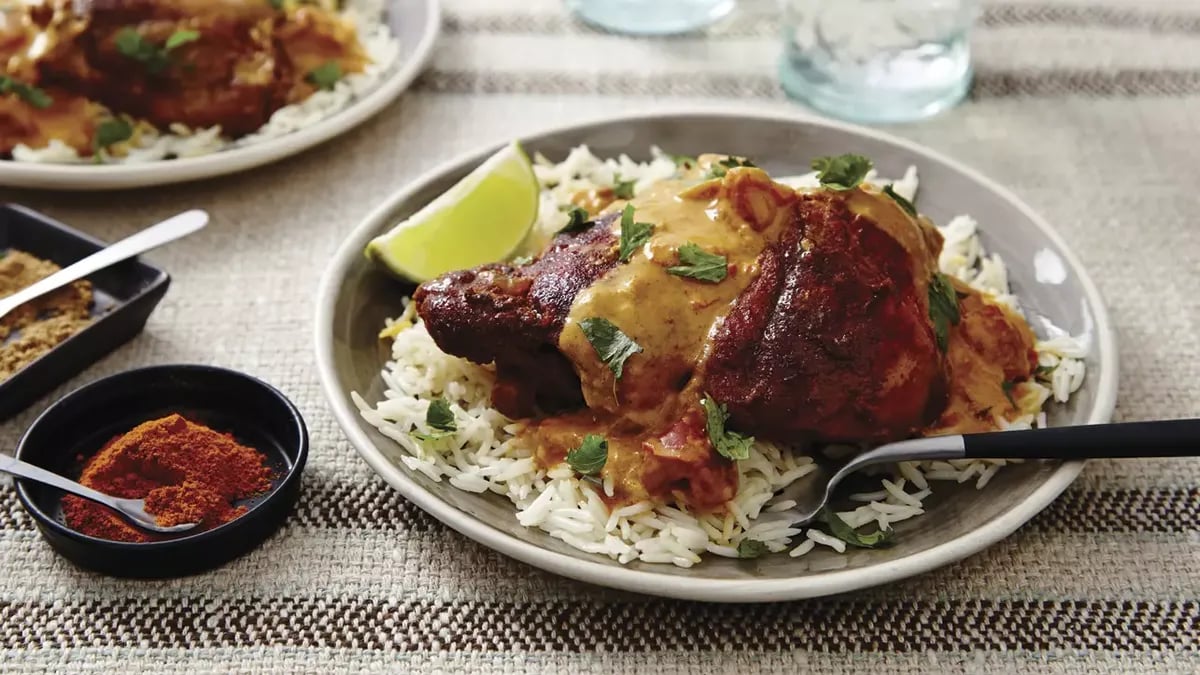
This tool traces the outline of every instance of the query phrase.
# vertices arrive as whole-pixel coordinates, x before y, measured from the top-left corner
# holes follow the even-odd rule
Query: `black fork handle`
[[[963,435],[964,457],[971,458],[1044,459],[1078,460],[1108,458],[1167,457],[1200,456],[1200,419],[1179,419],[1174,420],[1091,425]]]

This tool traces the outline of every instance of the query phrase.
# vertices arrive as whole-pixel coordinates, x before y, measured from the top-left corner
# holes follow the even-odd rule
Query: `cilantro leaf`
[[[679,248],[680,265],[667,268],[668,273],[678,276],[683,276],[713,283],[718,283],[726,278],[728,271],[728,262],[725,256],[709,253],[696,244],[689,242]]]
[[[183,45],[199,39],[200,33],[193,30],[179,30],[172,33],[161,47],[150,42],[134,28],[127,27],[120,30],[113,39],[118,52],[127,57],[143,64],[147,71],[153,74],[158,74],[165,70],[171,65],[170,52]]]
[[[584,475],[594,475],[600,473],[607,461],[608,447],[607,440],[602,436],[588,433],[579,447],[569,451],[566,456],[566,460],[573,470]]]
[[[883,193],[889,196],[907,213],[911,216],[915,217],[919,214],[911,201],[894,191],[893,184],[889,184],[883,188]]]
[[[697,159],[695,157],[684,155],[669,155],[669,157],[674,163],[677,168],[690,169],[697,163]]]
[[[814,159],[811,164],[811,168],[818,173],[817,179],[824,186],[839,191],[847,191],[855,188],[861,183],[872,167],[871,160],[861,155],[849,154],[845,154],[835,157],[828,156]]]
[[[0,95],[12,93],[33,107],[39,109],[49,108],[53,103],[53,98],[40,88],[19,81],[5,74],[0,74]]]
[[[637,180],[632,180],[622,181],[619,174],[614,174],[613,194],[618,198],[627,200],[633,198],[634,194],[634,187]]]
[[[628,262],[633,253],[647,241],[653,233],[654,225],[648,223],[634,222],[634,208],[632,204],[627,204],[622,212],[621,223],[621,231],[619,245],[619,261]]]
[[[725,423],[729,417],[725,406],[716,401],[710,395],[706,394],[701,402],[706,414],[706,427],[710,442],[719,455],[731,460],[744,460],[750,457],[750,448],[754,441],[753,436],[747,436],[725,429]]]
[[[1013,381],[1006,380],[1001,383],[1001,387],[1012,408],[1017,409],[1018,407],[1013,395],[1013,391],[1017,383]]]
[[[426,424],[431,428],[440,431],[452,432],[457,430],[453,412],[448,401],[442,398],[437,398],[430,401],[426,415]]]
[[[311,71],[306,75],[305,80],[319,89],[328,90],[332,90],[343,75],[340,64],[336,61],[331,60],[324,63]]]
[[[435,441],[444,439],[453,436],[453,432],[434,431],[427,433],[416,431],[410,431],[410,435],[415,438],[422,441]]]
[[[586,318],[580,322],[580,328],[602,362],[606,364],[613,373],[618,382],[622,376],[624,364],[633,355],[642,351],[641,347],[614,324],[606,319],[600,317]]]
[[[98,163],[102,161],[101,151],[115,144],[129,140],[133,134],[134,128],[125,118],[115,117],[106,120],[97,125],[93,138],[93,161]]]
[[[744,539],[737,545],[737,553],[739,558],[744,559],[754,559],[767,554],[769,550],[764,542],[758,540],[748,539]]]
[[[559,234],[565,233],[576,232],[586,229],[589,224],[588,212],[581,207],[572,205],[567,211],[569,219],[567,224],[563,228],[559,230]]]
[[[850,545],[860,548],[876,548],[888,544],[894,533],[894,529],[881,529],[869,534],[859,533],[834,512],[827,509],[822,511],[819,517],[829,528],[830,534]]]
[[[728,156],[723,159],[718,161],[717,164],[711,166],[707,178],[721,178],[725,176],[729,169],[743,167],[753,168],[757,165],[748,160]]]
[[[127,57],[142,63],[152,72],[158,72],[165,68],[167,64],[160,61],[162,53],[156,46],[146,41],[143,36],[133,28],[127,27],[122,29],[115,35],[114,42],[118,52]]]
[[[961,318],[957,295],[947,276],[936,272],[930,281],[928,292],[929,312],[939,349],[944,352],[948,349],[950,325],[958,325]]]
[[[165,51],[171,51],[185,44],[198,40],[200,36],[200,32],[193,30],[177,30],[169,36],[164,45]]]

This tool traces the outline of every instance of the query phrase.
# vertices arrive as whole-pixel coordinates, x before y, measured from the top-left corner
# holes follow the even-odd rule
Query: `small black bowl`
[[[0,380],[0,421],[19,413],[43,395],[135,336],[142,330],[148,318],[167,291],[171,279],[166,273],[134,257],[87,276],[93,288],[92,322],[80,331],[4,380]],[[38,213],[20,206],[0,204],[0,253],[12,248],[23,250],[35,256],[66,267],[106,247],[105,243]]]
[[[299,410],[277,389],[253,377],[226,369],[197,365],[174,365],[143,368],[107,377],[72,392],[42,413],[19,441],[16,458],[75,479],[79,476],[83,461],[95,454],[107,441],[141,423],[175,413],[220,431],[232,433],[239,442],[261,451],[276,474],[269,492],[246,501],[247,513],[212,530],[149,543],[116,542],[84,535],[66,526],[61,512],[62,491],[25,479],[16,480],[19,499],[51,547],[78,566],[113,576],[150,578],[184,576],[217,567],[253,549],[279,528],[291,511],[298,496],[309,444],[308,432]]]

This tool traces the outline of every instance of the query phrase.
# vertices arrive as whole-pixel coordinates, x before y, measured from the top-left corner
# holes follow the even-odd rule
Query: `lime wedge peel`
[[[420,283],[448,272],[506,259],[518,249],[537,221],[540,187],[529,158],[518,142],[512,141],[456,184],[410,217],[368,243],[364,253],[399,277]]]

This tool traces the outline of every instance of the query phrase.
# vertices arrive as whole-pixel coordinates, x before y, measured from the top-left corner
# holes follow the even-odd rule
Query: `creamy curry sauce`
[[[541,466],[555,466],[590,433],[604,436],[608,443],[608,458],[601,475],[615,487],[610,504],[630,503],[649,498],[672,499],[700,510],[717,508],[736,495],[737,473],[732,462],[716,454],[708,440],[702,406],[704,361],[710,336],[732,303],[756,277],[759,254],[790,226],[796,191],[772,181],[759,168],[731,168],[723,180],[702,180],[711,165],[723,156],[701,156],[698,166],[677,180],[662,181],[633,198],[635,221],[654,224],[653,236],[634,255],[577,296],[557,345],[578,372],[587,409],[531,422],[522,431]],[[946,361],[952,383],[945,412],[928,433],[954,433],[993,429],[993,414],[1016,416],[1002,382],[1027,379],[1032,370],[1033,336],[1023,319],[958,283],[962,321],[952,332]],[[913,254],[914,277],[924,290],[935,270],[942,238],[928,220],[912,218],[889,197],[870,187],[847,192],[848,207],[857,214],[872,219]],[[579,324],[589,317],[604,317],[635,341],[643,350],[627,360],[620,382],[598,357]],[[728,259],[728,276],[718,284],[670,274],[668,268],[679,264],[678,248],[690,242]],[[626,203],[604,190],[578,195],[574,201],[594,214],[620,212]],[[619,240],[620,220],[611,225]]]

